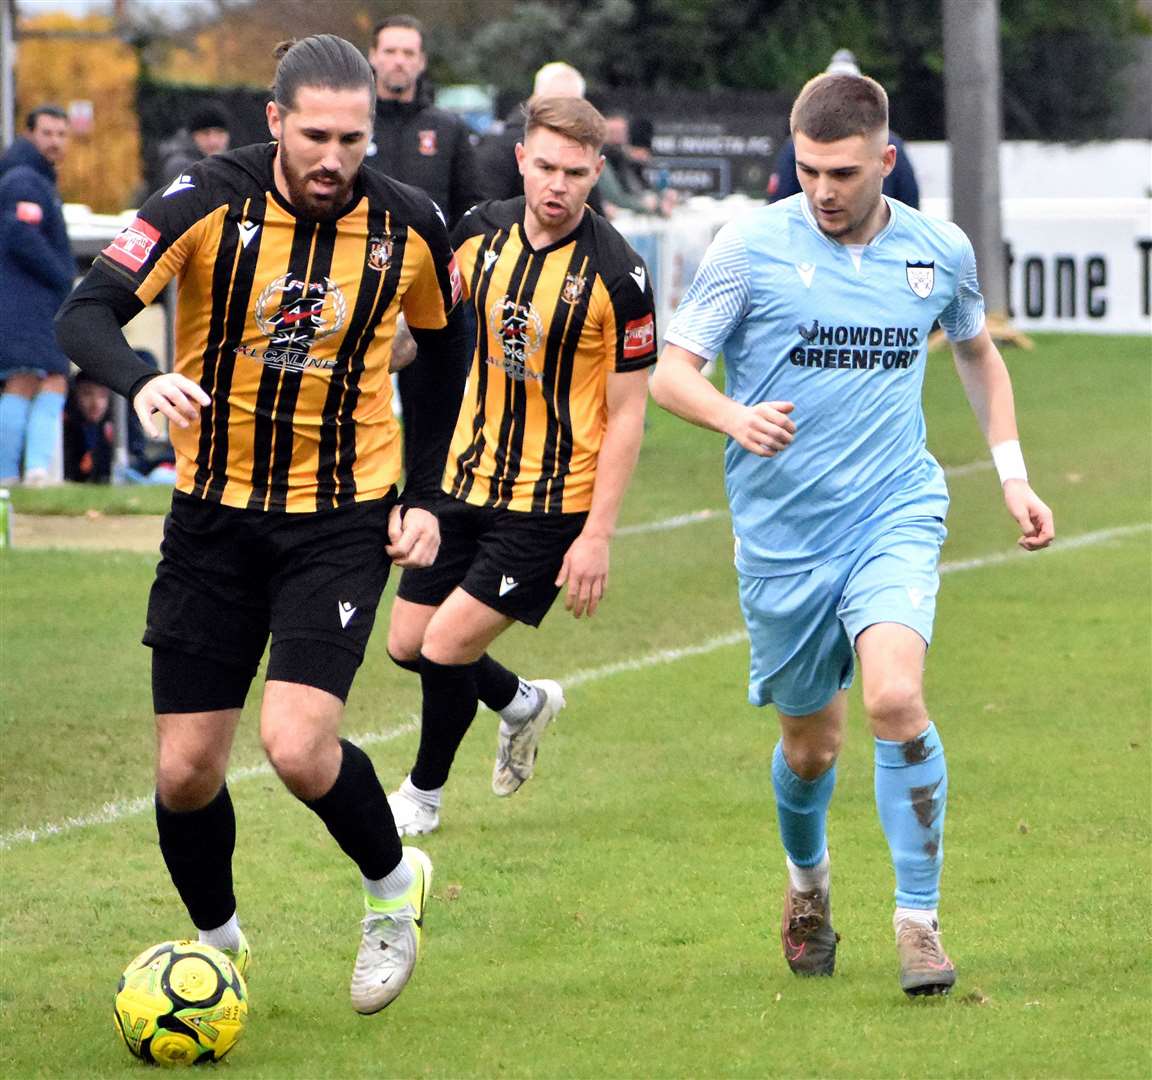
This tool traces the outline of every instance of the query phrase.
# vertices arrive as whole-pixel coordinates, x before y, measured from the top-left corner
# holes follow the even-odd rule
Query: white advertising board
[[[1152,200],[1145,198],[1073,198],[1031,199],[1015,198],[1002,201],[1002,221],[1008,264],[1010,317],[1021,330],[1140,334],[1152,334]],[[663,329],[689,282],[710,239],[724,222],[757,206],[752,200],[736,197],[723,200],[696,198],[665,221],[630,216],[617,224],[649,264],[657,294],[659,325]],[[947,218],[950,208],[947,199],[925,199],[922,209],[931,216]]]

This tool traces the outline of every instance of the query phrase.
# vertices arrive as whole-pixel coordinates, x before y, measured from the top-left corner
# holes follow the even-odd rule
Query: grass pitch
[[[346,1003],[359,903],[356,875],[317,821],[262,767],[252,708],[238,739],[232,788],[241,830],[235,867],[242,917],[255,951],[250,1029],[223,1069],[249,1077],[627,1077],[768,1076],[1145,1077],[1152,1071],[1150,930],[1149,405],[1152,395],[1146,340],[1048,336],[1034,354],[1010,354],[1026,451],[1036,488],[1055,508],[1060,540],[1050,554],[1011,556],[1014,533],[990,469],[957,470],[927,695],[949,755],[950,795],[942,920],[960,978],[951,999],[910,1002],[898,991],[890,921],[892,873],[872,802],[871,744],[856,700],[830,821],[836,925],[843,936],[836,978],[802,982],[788,974],[775,936],[784,877],[768,776],[775,718],[744,703],[745,660],[725,516],[658,531],[623,531],[614,545],[611,590],[603,611],[586,625],[556,609],[539,632],[514,629],[495,652],[525,674],[566,680],[570,705],[543,741],[537,778],[507,801],[488,793],[495,722],[483,712],[461,749],[438,833],[423,839],[437,869],[423,956],[411,985],[386,1014],[360,1019]],[[15,551],[1,557],[3,671],[0,836],[0,1076],[109,1077],[137,1068],[112,1032],[111,1001],[120,968],[145,945],[191,931],[159,859],[150,812],[151,735],[147,651],[137,645],[154,556]],[[625,511],[628,527],[723,507],[720,439],[653,410],[640,471]],[[401,779],[415,750],[416,684],[385,658],[383,616],[349,706],[347,732],[362,737],[387,787]],[[944,465],[960,468],[987,456],[946,355],[933,354],[925,395],[931,445]]]

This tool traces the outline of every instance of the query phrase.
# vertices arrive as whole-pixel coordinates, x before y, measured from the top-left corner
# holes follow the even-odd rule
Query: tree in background
[[[941,0],[846,0],[836,5],[816,5],[807,0],[750,0],[725,6],[709,0],[598,0],[588,4],[518,3],[495,17],[477,0],[472,32],[439,43],[442,68],[450,78],[492,83],[505,92],[523,96],[535,69],[548,60],[565,59],[579,67],[595,92],[627,87],[666,90],[758,89],[796,92],[810,76],[822,70],[837,47],[852,48],[865,71],[881,80],[891,93],[893,126],[909,138],[943,138],[943,61]],[[1152,34],[1152,27],[1138,0],[1001,0],[1006,135],[1017,138],[1081,140],[1102,137],[1118,104],[1124,67],[1134,59],[1137,39]]]
[[[134,50],[116,35],[113,21],[105,17],[76,18],[65,14],[46,14],[21,19],[18,25],[19,49],[16,71],[17,130],[22,133],[24,116],[35,106],[49,102],[67,109],[72,101],[86,101],[92,104],[92,125],[88,132],[74,125],[69,153],[59,168],[59,188],[64,201],[84,203],[99,211],[119,211],[126,203],[138,176],[139,134],[133,102],[138,66]]]
[[[188,23],[173,22],[183,6],[127,5],[128,21],[20,13],[17,100],[22,111],[43,100],[94,102],[93,133],[77,133],[60,178],[65,198],[114,211],[124,207],[140,180],[140,142],[133,102],[137,80],[174,85],[157,107],[166,109],[191,87],[267,87],[274,71],[273,46],[284,38],[331,31],[365,46],[374,23],[401,8],[426,21],[433,83],[475,82],[493,85],[514,101],[527,95],[534,71],[547,60],[566,59],[585,72],[593,97],[621,89],[641,89],[652,95],[651,113],[659,115],[659,93],[674,90],[776,90],[791,95],[842,46],[854,50],[864,70],[882,80],[892,96],[892,126],[908,139],[944,138],[941,0],[843,0],[837,5],[816,5],[807,0],[749,0],[727,5],[708,0],[609,0],[564,4],[538,0],[352,0],[318,5],[314,0],[216,0]],[[1001,0],[1005,134],[1012,138],[1084,140],[1115,135],[1111,118],[1123,110],[1125,69],[1152,28],[1141,0]],[[184,119],[177,109],[154,121],[176,129]],[[264,138],[260,109],[253,106],[252,138]]]

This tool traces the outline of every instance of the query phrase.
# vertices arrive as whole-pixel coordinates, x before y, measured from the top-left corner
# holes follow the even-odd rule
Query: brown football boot
[[[782,919],[781,936],[785,957],[791,970],[799,976],[831,976],[834,970],[836,949],[839,936],[832,928],[830,914],[830,896],[828,891],[817,889],[805,892],[795,891],[789,883],[786,893]]]
[[[900,986],[910,996],[940,995],[948,993],[955,981],[955,967],[942,948],[938,923],[934,921],[930,924],[905,920],[897,925],[897,946],[900,963]]]

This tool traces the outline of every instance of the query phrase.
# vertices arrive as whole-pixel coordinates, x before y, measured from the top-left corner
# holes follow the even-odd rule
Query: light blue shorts
[[[875,623],[890,622],[909,626],[930,645],[939,581],[938,566],[940,549],[948,531],[937,517],[905,520],[876,536],[860,548],[807,571],[791,575],[767,577],[739,576],[740,601],[750,640],[749,702],[758,706],[773,704],[784,715],[806,715],[825,707],[837,691],[851,686],[854,670],[854,643],[859,634]]]

